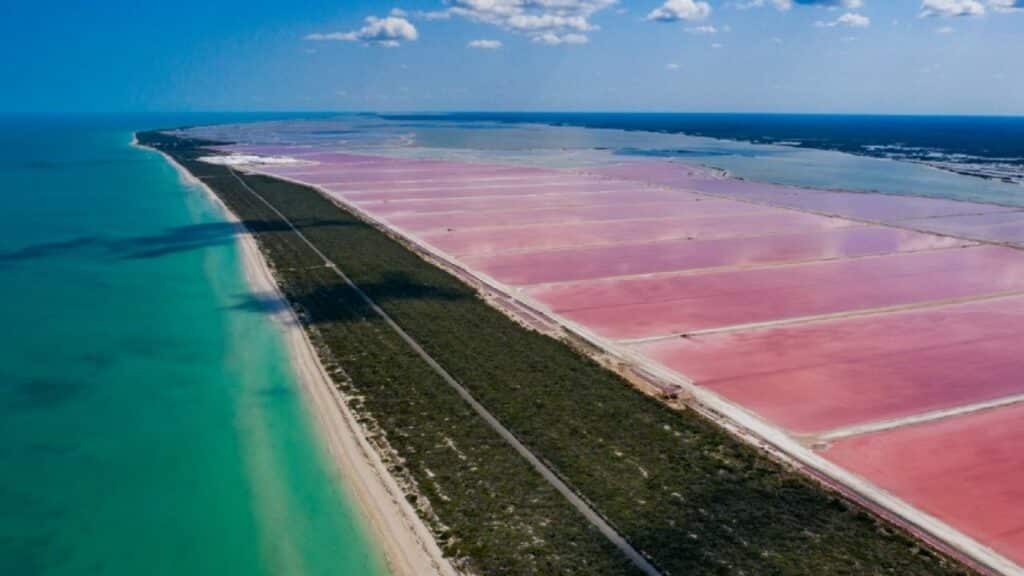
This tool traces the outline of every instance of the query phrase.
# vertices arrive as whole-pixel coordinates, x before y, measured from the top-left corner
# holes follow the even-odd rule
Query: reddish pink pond
[[[901,417],[1024,393],[1024,357],[1019,350],[1024,338],[1024,296],[920,310],[747,331],[720,333],[659,341],[638,346],[641,352],[687,375],[700,384],[756,412],[775,424],[797,433],[814,433],[861,423]]]
[[[1016,405],[839,441],[824,453],[825,457],[867,479],[920,509],[941,519],[1020,564],[1024,563],[1024,469],[1024,405]]]
[[[541,286],[527,290],[530,295],[566,317],[610,338],[640,338],[759,322],[765,322],[970,297],[1024,289],[1024,253],[991,245],[970,248],[900,254],[849,260],[840,260],[771,268],[702,274],[619,279]]]
[[[963,245],[963,241],[888,228],[862,227],[758,237],[744,237],[702,240],[676,240],[657,243],[618,245],[535,253],[472,257],[462,258],[464,262],[507,284],[520,285],[571,281],[616,276],[659,273],[710,268],[760,265],[778,263],[854,257],[894,252],[944,248]]]
[[[424,240],[452,254],[463,256],[547,251],[578,247],[666,241],[677,239],[710,239],[752,235],[764,235],[845,228],[860,225],[849,221],[813,215],[752,207],[750,213],[667,218],[661,219],[588,222],[560,225],[557,234],[545,233],[546,225],[505,228],[484,228],[434,232],[421,235]]]

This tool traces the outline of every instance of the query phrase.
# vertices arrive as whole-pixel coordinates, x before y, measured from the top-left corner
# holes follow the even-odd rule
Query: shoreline
[[[362,524],[377,555],[391,576],[418,576],[424,574],[454,576],[458,573],[443,555],[431,532],[405,498],[403,492],[377,452],[366,439],[365,433],[322,364],[306,331],[289,303],[282,294],[255,240],[237,217],[210,188],[164,152],[140,145],[133,132],[133,146],[159,153],[186,182],[199,186],[221,210],[227,220],[239,226],[242,231],[237,240],[247,283],[254,292],[273,295],[283,310],[272,318],[285,340],[292,369],[331,461],[341,488],[359,510]]]

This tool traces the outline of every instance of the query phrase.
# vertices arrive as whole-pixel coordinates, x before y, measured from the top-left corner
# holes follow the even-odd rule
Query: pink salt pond
[[[530,295],[556,312],[608,338],[644,338],[740,325],[784,320],[984,296],[1011,291],[1024,291],[1024,253],[996,246],[978,246],[969,248],[888,255],[858,259],[828,261],[779,267],[700,274],[617,279],[541,286],[527,290]]]
[[[678,240],[655,243],[606,246],[536,253],[499,255],[463,258],[465,263],[507,284],[519,286],[533,284],[573,281],[606,277],[743,266],[852,257],[895,252],[945,248],[964,245],[963,241],[890,228],[862,227],[758,237],[745,237],[703,240]]]
[[[585,222],[595,222],[634,219],[659,219],[669,217],[690,217],[731,214],[745,214],[762,211],[765,208],[716,199],[668,202],[625,203],[612,200],[606,203],[593,203],[589,205],[564,207],[555,210],[543,209],[477,213],[471,212],[462,212],[446,214],[426,214],[398,215],[388,218],[389,222],[402,229],[420,232],[435,230],[457,230],[477,228],[524,226],[542,224],[558,225]],[[558,226],[551,226],[547,233],[558,234]]]
[[[588,222],[560,225],[557,234],[546,233],[547,225],[525,226],[510,228],[481,228],[432,232],[421,235],[423,240],[451,254],[459,256],[477,256],[507,254],[521,252],[540,252],[575,248],[635,243],[650,243],[681,239],[710,239],[757,235],[766,235],[854,227],[856,223],[844,220],[778,210],[762,210],[743,214],[708,215],[659,219]]]
[[[746,331],[717,333],[658,341],[637,346],[641,352],[786,429],[801,434],[819,433],[842,427],[902,417],[1024,393],[1024,360],[1019,345],[1024,339],[1024,298],[1020,296],[934,308]]]
[[[430,181],[376,183],[371,186],[359,183],[333,182],[322,186],[328,191],[354,201],[379,201],[424,200],[503,196],[518,197],[539,194],[574,193],[589,193],[641,186],[636,184],[607,182],[597,183],[587,178],[559,175],[549,175],[542,177],[513,180],[489,180],[469,179],[447,180],[441,183]],[[684,191],[671,191],[675,194],[686,195]]]
[[[699,197],[682,191],[626,186],[616,183],[601,186],[585,185],[522,187],[514,191],[498,188],[494,196],[486,196],[488,191],[476,189],[477,196],[454,198],[444,196],[420,199],[382,200],[377,199],[353,200],[362,209],[381,214],[427,214],[434,213],[510,211],[532,209],[557,209],[565,207],[622,202],[656,202],[700,199]],[[437,190],[441,195],[446,190]]]
[[[947,419],[840,440],[823,453],[826,458],[869,480],[907,502],[955,527],[1019,564],[1024,565],[1024,474],[1024,407],[1020,404]]]
[[[302,175],[303,179],[315,184],[341,182],[370,186],[377,182],[428,183],[444,184],[449,181],[464,181],[469,180],[481,182],[494,181],[521,180],[538,176],[536,172],[517,168],[505,169],[489,169],[483,170],[461,169],[456,170],[428,168],[412,168],[404,170],[350,172],[346,173],[318,166],[305,172],[297,171],[291,172],[297,176]]]
[[[918,229],[994,242],[1024,245],[1024,210],[993,213],[907,221],[905,225]]]

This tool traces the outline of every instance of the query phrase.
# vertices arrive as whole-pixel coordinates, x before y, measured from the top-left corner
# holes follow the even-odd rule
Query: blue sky
[[[0,92],[0,112],[73,112],[253,110],[528,110],[707,111],[1024,114],[1024,0],[453,0],[272,2],[249,0],[154,2],[34,2],[15,0],[0,5],[0,72],[8,81]]]

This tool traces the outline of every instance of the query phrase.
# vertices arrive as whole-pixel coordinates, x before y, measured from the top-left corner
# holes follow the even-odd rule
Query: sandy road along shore
[[[247,281],[254,292],[278,298],[284,312],[275,318],[285,337],[296,374],[320,433],[338,473],[345,492],[355,502],[373,542],[392,576],[414,576],[429,575],[454,576],[458,573],[445,558],[429,530],[405,498],[401,489],[389,472],[378,454],[366,439],[361,428],[321,363],[305,331],[278,287],[253,237],[243,233],[238,236]],[[201,187],[222,210],[228,220],[242,226],[238,219],[212,190],[166,154],[158,151],[176,169],[185,181]]]

